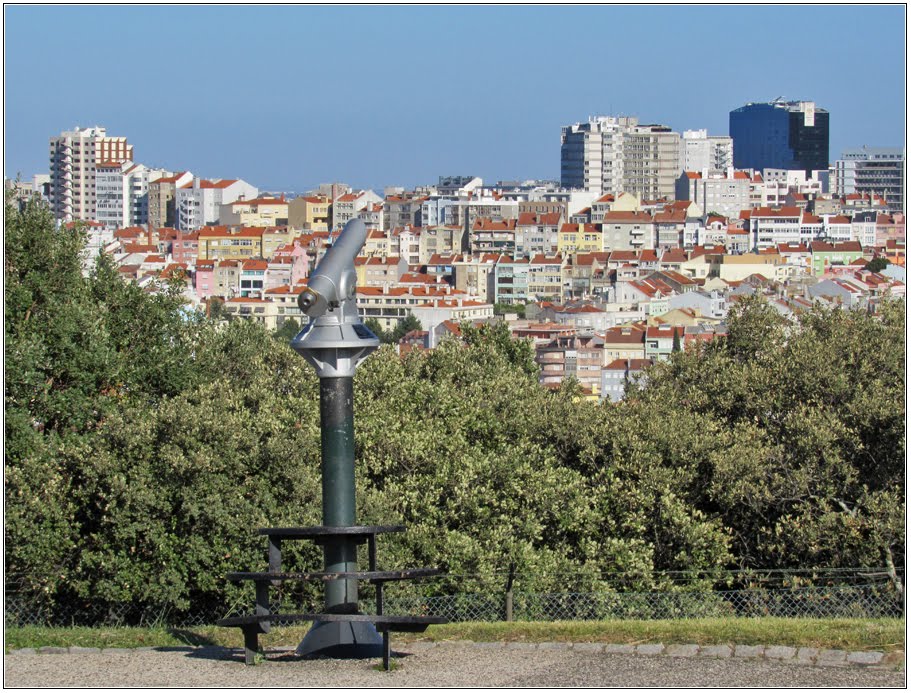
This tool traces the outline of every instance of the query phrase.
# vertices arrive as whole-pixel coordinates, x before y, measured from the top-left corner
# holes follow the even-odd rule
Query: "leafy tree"
[[[628,405],[652,412],[667,406],[703,417],[702,430],[714,430],[716,445],[698,461],[700,497],[693,498],[694,506],[717,513],[733,533],[735,554],[741,565],[755,567],[841,567],[878,566],[904,559],[904,536],[898,525],[904,507],[896,501],[904,486],[904,326],[903,303],[884,305],[881,316],[870,316],[866,312],[816,308],[802,315],[797,323],[787,327],[760,298],[742,302],[731,314],[730,336],[702,348],[673,355],[669,362],[652,367],[646,387],[633,394]]]
[[[516,304],[496,303],[494,306],[494,313],[497,315],[516,314],[518,318],[522,319],[525,318],[525,304]]]
[[[415,330],[422,330],[422,326],[419,320],[409,313],[404,319],[400,320],[392,330],[385,330],[376,318],[366,318],[365,324],[380,340],[382,344],[396,344],[408,333]]]
[[[882,271],[892,263],[887,258],[879,256],[880,257],[875,257],[865,265],[865,269],[869,271],[878,273]]]
[[[900,566],[904,564],[904,302],[884,302],[880,314],[815,308],[789,323],[760,298],[745,298],[730,310],[728,337],[671,354],[620,405],[605,407],[581,401],[572,382],[553,392],[539,386],[532,343],[513,339],[505,324],[462,325],[463,340],[447,339],[434,350],[400,357],[387,345],[366,360],[354,377],[358,520],[366,524],[406,523],[408,532],[383,540],[381,561],[389,567],[440,565],[449,575],[431,587],[439,592],[500,589],[507,565],[516,563],[523,591],[671,587],[680,573],[716,582],[727,568]],[[121,280],[108,260],[83,274],[81,232],[56,227],[46,207],[31,202],[21,211],[6,209],[6,574],[29,577],[26,588],[61,603],[75,596],[101,604],[222,605],[239,594],[222,579],[225,571],[263,567],[264,551],[257,526],[317,524],[320,518],[318,385],[314,372],[286,343],[251,321],[218,322],[184,308],[176,286],[151,295]],[[309,569],[321,564],[319,548],[301,543],[288,554]]]
[[[277,341],[288,343],[294,339],[301,330],[301,325],[295,318],[287,318],[280,327],[275,330],[273,335]]]

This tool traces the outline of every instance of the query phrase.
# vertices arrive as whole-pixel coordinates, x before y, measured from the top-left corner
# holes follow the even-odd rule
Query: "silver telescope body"
[[[329,309],[338,307],[342,302],[353,298],[356,290],[357,277],[354,265],[355,258],[366,241],[367,227],[361,219],[352,219],[346,225],[336,241],[325,254],[309,278],[307,287],[298,295],[298,304],[302,312],[312,319],[321,316]]]

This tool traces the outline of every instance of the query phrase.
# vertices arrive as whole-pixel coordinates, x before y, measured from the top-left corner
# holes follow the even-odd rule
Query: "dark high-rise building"
[[[829,169],[829,112],[816,106],[814,102],[789,102],[778,99],[770,103],[750,103],[729,113],[729,134],[733,141],[734,167],[761,170],[766,168],[809,171]]]

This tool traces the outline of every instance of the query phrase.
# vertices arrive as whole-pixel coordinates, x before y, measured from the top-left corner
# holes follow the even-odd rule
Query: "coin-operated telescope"
[[[363,324],[358,315],[355,300],[357,277],[353,261],[366,240],[366,224],[356,219],[348,222],[337,240],[327,252],[309,278],[307,288],[298,296],[298,306],[312,321],[291,341],[291,347],[313,365],[320,380],[322,515],[323,525],[329,527],[351,527],[355,525],[354,431],[353,420],[353,378],[356,367],[379,346],[379,339]],[[346,656],[374,656],[382,644],[382,638],[372,624],[361,622],[332,622],[316,621],[296,651],[301,655],[345,652]],[[357,543],[343,535],[324,539],[324,568],[327,573],[357,572]],[[335,579],[326,582],[325,595],[326,613],[358,613],[357,581],[352,579]]]
[[[366,240],[367,232],[364,222],[356,219],[348,222],[335,243],[326,253],[308,280],[308,285],[298,297],[298,306],[312,321],[291,341],[291,346],[315,367],[320,378],[352,377],[356,367],[367,355],[379,346],[379,339],[363,324],[358,315],[355,300],[357,278],[354,263],[355,258]]]

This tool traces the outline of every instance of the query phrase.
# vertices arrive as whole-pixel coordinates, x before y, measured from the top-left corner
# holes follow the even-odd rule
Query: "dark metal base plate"
[[[321,656],[346,659],[383,657],[383,638],[370,622],[334,622],[316,621],[297,648],[296,654],[300,656]]]

